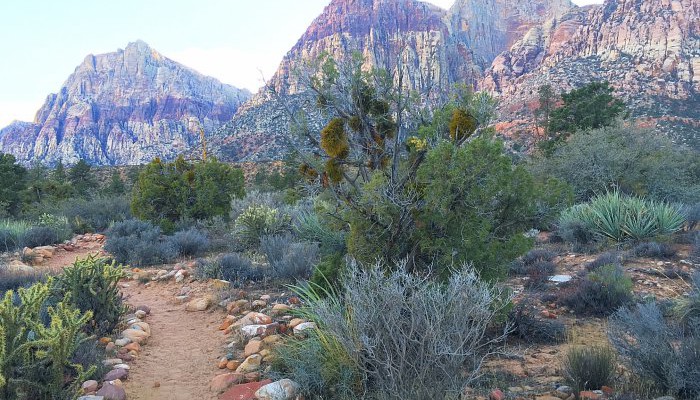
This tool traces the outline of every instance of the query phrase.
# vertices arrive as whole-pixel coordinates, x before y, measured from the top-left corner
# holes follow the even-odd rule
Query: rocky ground
[[[286,380],[274,382],[263,378],[269,365],[272,348],[286,335],[303,335],[305,329],[313,329],[314,324],[294,317],[292,312],[300,300],[282,286],[268,283],[233,290],[227,282],[214,280],[202,281],[195,279],[196,261],[184,261],[176,264],[146,269],[129,269],[127,278],[121,282],[122,292],[131,310],[117,336],[102,339],[109,357],[106,362],[112,369],[102,380],[85,382],[83,400],[114,400],[257,399],[295,399],[297,388],[294,382]],[[528,277],[514,277],[507,282],[515,294],[516,302],[528,300],[540,318],[563,321],[571,337],[565,343],[540,345],[516,338],[508,340],[499,353],[485,363],[487,389],[468,390],[467,398],[496,400],[511,399],[553,400],[574,398],[571,389],[565,386],[560,365],[570,344],[604,342],[606,338],[605,318],[581,318],[551,300],[552,295],[567,289],[585,274],[586,266],[598,255],[573,253],[562,247],[547,245],[548,249],[559,254],[555,259],[557,280],[571,282],[550,282],[537,289],[526,289]],[[623,268],[632,278],[637,297],[673,298],[688,292],[688,276],[700,266],[688,258],[688,246],[676,245],[677,255],[667,260],[627,257]],[[54,271],[72,263],[76,258],[102,252],[103,236],[86,234],[54,248],[25,249],[12,257],[15,268]],[[612,397],[612,388],[585,394],[590,400]]]

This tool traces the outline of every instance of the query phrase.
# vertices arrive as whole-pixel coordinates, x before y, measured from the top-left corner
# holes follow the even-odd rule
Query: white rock
[[[557,283],[565,283],[571,281],[572,277],[569,275],[554,275],[549,278],[549,281]]]
[[[257,400],[293,400],[296,396],[299,390],[299,385],[295,382],[289,379],[284,379],[265,385],[254,393]]]
[[[313,322],[305,322],[297,325],[293,328],[294,335],[295,334],[302,334],[305,330],[312,329],[316,329],[316,324]]]

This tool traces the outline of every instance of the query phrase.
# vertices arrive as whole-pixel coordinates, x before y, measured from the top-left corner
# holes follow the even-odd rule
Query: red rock
[[[244,378],[243,374],[234,372],[218,375],[213,378],[210,384],[210,389],[215,392],[220,393],[226,390],[233,385],[241,382]]]
[[[257,382],[252,382],[243,384],[239,384],[232,387],[219,397],[219,400],[256,400],[255,392],[264,386],[273,382],[268,379],[263,381]]]
[[[597,394],[591,391],[583,391],[579,393],[579,400],[596,400],[600,398],[601,397]]]
[[[601,389],[605,395],[609,397],[613,395],[614,393],[614,389],[608,386],[602,386]]]
[[[241,362],[236,360],[231,360],[226,362],[225,367],[226,369],[234,371],[240,366]]]
[[[489,395],[489,400],[504,400],[505,398],[505,396],[503,392],[499,389],[494,389],[496,390],[491,391]]]

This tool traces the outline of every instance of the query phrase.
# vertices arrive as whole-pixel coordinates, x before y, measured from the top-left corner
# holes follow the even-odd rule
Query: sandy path
[[[130,280],[128,288],[123,289],[128,303],[134,306],[147,305],[151,308],[151,315],[145,320],[150,324],[152,335],[138,359],[129,363],[131,367],[130,374],[125,386],[129,400],[213,400],[218,397],[209,390],[209,382],[218,373],[217,362],[226,343],[224,335],[217,329],[222,319],[222,314],[218,312],[186,312],[183,305],[174,303],[175,295],[180,289],[182,285],[159,283],[146,287]]]

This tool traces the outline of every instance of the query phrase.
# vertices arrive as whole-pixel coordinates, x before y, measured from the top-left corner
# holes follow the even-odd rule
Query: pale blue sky
[[[116,1],[94,0],[3,0],[0,9],[0,129],[15,119],[31,121],[47,95],[58,90],[64,81],[87,54],[96,54],[114,51],[137,39],[141,39],[166,56],[226,83],[256,91],[261,84],[260,73],[269,79],[283,56],[330,0],[128,0]],[[444,8],[450,7],[454,0],[428,0]],[[602,0],[573,0],[580,4],[598,2]]]

